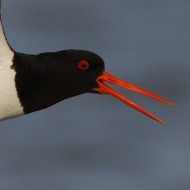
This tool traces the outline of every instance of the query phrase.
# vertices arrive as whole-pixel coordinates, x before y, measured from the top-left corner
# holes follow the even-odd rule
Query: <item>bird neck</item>
[[[70,77],[66,77],[68,73],[67,69],[62,68],[63,63],[59,59],[59,53],[45,53],[37,55],[31,55],[19,53],[15,52],[13,60],[13,64],[12,68],[15,70],[16,74],[15,81],[18,95],[21,103],[24,109],[24,113],[30,113],[42,109],[46,108],[58,102],[63,100],[80,94],[81,89],[77,90],[77,85],[73,85],[70,81]]]
[[[6,64],[6,61],[7,59],[12,57],[14,53],[13,52],[13,51],[8,43],[5,35],[3,26],[2,22],[1,13],[1,6],[2,8],[1,3],[2,1],[0,0],[0,65],[5,64]]]

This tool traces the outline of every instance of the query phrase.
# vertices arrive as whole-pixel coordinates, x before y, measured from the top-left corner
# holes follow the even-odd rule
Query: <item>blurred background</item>
[[[190,99],[189,79],[190,75],[190,1],[186,0],[116,0],[82,0],[78,1],[72,0],[3,0],[3,16],[4,26],[10,43],[16,51],[32,54],[43,52],[67,49],[84,49],[96,52],[104,58],[107,71],[123,79],[150,90],[170,100],[176,104],[176,108],[172,108],[142,96],[117,88],[123,94],[136,102],[166,121],[167,125],[163,126],[135,111],[112,97],[87,94],[68,99],[50,108],[21,117],[0,122],[0,189],[5,190],[53,190],[65,189],[70,190],[150,190],[190,190]]]

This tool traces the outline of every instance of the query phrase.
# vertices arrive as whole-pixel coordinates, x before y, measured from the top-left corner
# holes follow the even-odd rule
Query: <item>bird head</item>
[[[24,109],[24,113],[31,113],[31,112],[46,108],[58,102],[71,97],[85,93],[107,94],[112,96],[131,107],[153,119],[163,124],[165,122],[154,115],[108,86],[108,84],[116,85],[154,99],[167,104],[173,106],[171,102],[153,93],[126,81],[120,79],[108,73],[105,68],[103,59],[98,55],[89,51],[79,50],[66,50],[52,53],[44,53],[37,55],[28,55],[17,53],[15,53],[13,67],[17,73],[15,80],[19,98]]]
[[[127,98],[122,95],[107,85],[110,83],[135,92],[154,99],[158,101],[162,102],[171,106],[173,106],[173,104],[169,101],[151,92],[144,89],[133,84],[120,79],[110,74],[106,71],[105,72],[104,62],[102,58],[96,54],[88,51],[78,50],[70,50],[66,53],[68,53],[68,61],[66,61],[66,62],[71,65],[68,67],[74,66],[70,72],[71,72],[69,78],[73,77],[74,86],[75,86],[76,90],[79,89],[80,93],[90,92],[93,93],[105,94],[110,95],[116,98],[122,102],[142,113],[151,118],[163,124],[165,123],[165,122],[146,110]],[[71,71],[75,69],[75,72]],[[74,75],[72,74],[75,73]]]

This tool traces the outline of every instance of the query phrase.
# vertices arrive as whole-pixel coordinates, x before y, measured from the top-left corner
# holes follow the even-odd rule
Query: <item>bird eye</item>
[[[89,64],[88,61],[84,60],[82,60],[78,62],[78,68],[81,70],[85,70],[89,68]]]

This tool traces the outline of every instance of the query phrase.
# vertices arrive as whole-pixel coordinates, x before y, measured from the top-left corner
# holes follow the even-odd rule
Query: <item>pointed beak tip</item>
[[[168,105],[175,108],[176,106],[174,103],[170,102],[168,102]]]
[[[157,121],[163,125],[165,125],[168,124],[164,121],[160,119],[160,120]]]

